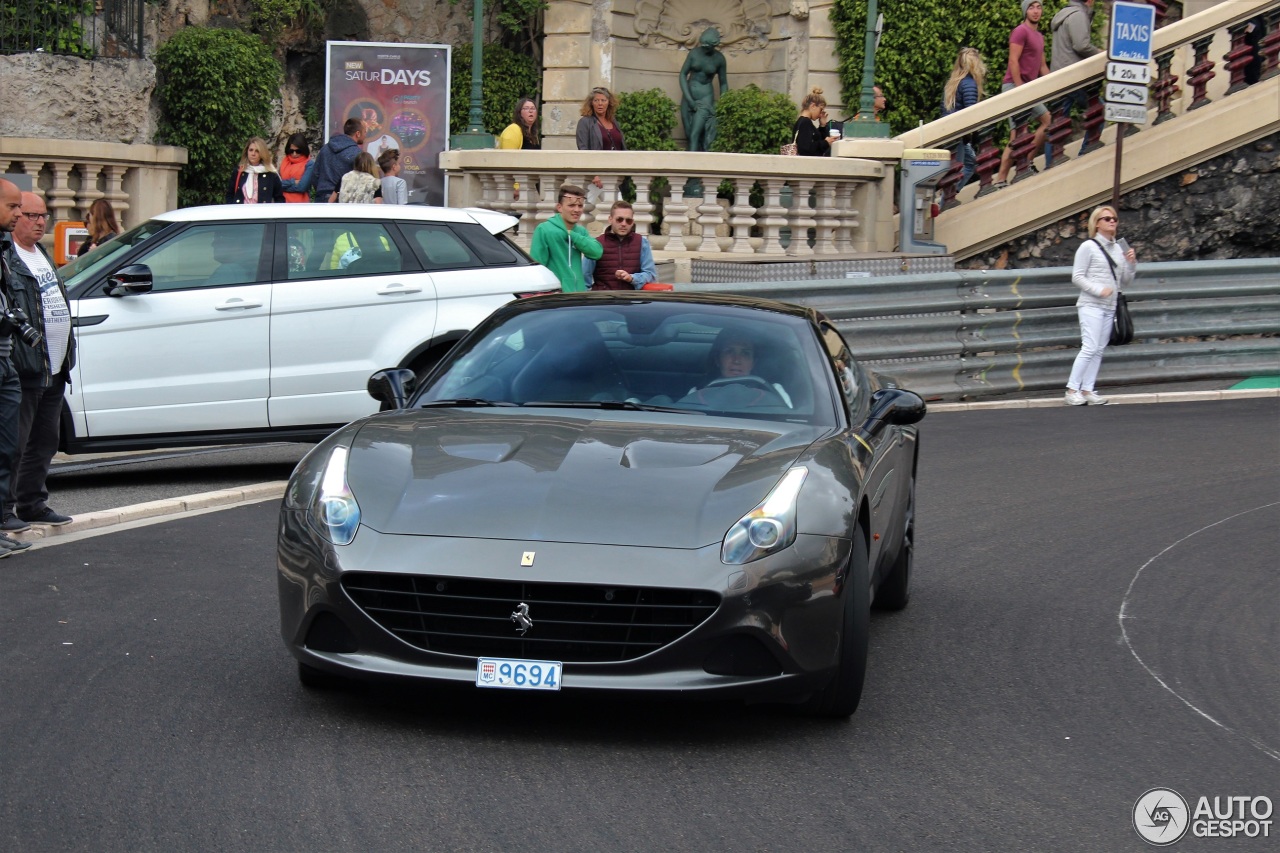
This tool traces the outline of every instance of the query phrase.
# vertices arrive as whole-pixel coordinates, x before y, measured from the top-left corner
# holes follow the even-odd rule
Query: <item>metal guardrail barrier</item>
[[[812,306],[830,317],[860,360],[899,378],[904,385],[932,399],[954,400],[1025,391],[1062,389],[1079,347],[1079,326],[1074,304],[1080,291],[1070,283],[1070,267],[1006,271],[959,271],[938,274],[840,280],[698,284],[689,289],[763,297]],[[1104,385],[1280,374],[1280,258],[1138,264],[1137,279],[1125,290],[1135,327],[1135,342],[1107,350],[1098,382]]]

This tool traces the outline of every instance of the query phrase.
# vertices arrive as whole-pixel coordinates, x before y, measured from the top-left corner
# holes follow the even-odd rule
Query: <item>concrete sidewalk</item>
[[[158,519],[282,498],[287,482],[274,481],[180,497],[147,502],[119,508],[86,513],[75,516],[71,523],[58,527],[35,525],[28,531],[11,535],[15,538],[47,546],[67,537],[83,538],[83,534],[93,535],[124,525],[153,522]],[[1270,397],[1280,399],[1280,388],[1251,388],[1237,389],[1204,388],[1193,390],[1146,390],[1133,393],[1106,393],[1112,405],[1201,402]],[[952,403],[929,403],[929,414],[1010,409],[1065,407],[1062,395]]]

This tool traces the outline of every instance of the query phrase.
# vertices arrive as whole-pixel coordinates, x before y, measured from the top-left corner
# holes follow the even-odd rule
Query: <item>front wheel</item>
[[[865,678],[869,641],[870,605],[867,540],[860,528],[855,533],[849,568],[844,586],[845,607],[842,622],[838,665],[834,676],[826,688],[811,697],[805,709],[812,715],[836,718],[846,718],[852,715],[859,705]]]

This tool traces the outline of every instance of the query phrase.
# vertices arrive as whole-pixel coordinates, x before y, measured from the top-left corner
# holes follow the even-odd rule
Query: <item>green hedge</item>
[[[786,94],[760,89],[752,83],[744,87],[727,91],[716,104],[717,135],[712,147],[712,151],[757,154],[778,154],[780,145],[791,140],[792,130],[799,115],[799,109]]]
[[[530,97],[538,102],[540,87],[540,70],[531,56],[520,54],[496,44],[486,44],[483,49],[482,104],[483,127],[486,131],[497,135],[511,123],[515,104],[519,98]],[[471,44],[454,47],[451,58],[450,115],[450,134],[458,134],[466,130],[470,120],[471,76],[472,54]]]
[[[618,125],[623,129],[627,148],[631,150],[666,151],[681,150],[671,136],[678,121],[678,104],[657,87],[648,90],[620,93],[616,117]]]
[[[254,135],[267,136],[274,102],[279,96],[284,72],[269,48],[259,37],[229,29],[186,27],[158,48],[155,55],[162,115],[158,136],[161,142],[187,148],[189,161],[179,174],[179,206],[221,203],[246,140]]]

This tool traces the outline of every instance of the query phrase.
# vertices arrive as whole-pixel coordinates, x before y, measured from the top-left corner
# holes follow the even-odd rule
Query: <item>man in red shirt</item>
[[[1009,55],[1007,71],[1002,84],[1002,92],[1032,81],[1050,72],[1045,59],[1044,38],[1037,27],[1043,15],[1043,7],[1040,0],[1021,0],[1024,19],[1011,33],[1009,40]],[[1044,104],[1040,103],[1031,107],[1032,118],[1039,122],[1034,138],[1033,151],[1041,151],[1051,116]],[[1006,147],[1003,152],[996,186],[1006,185],[1012,164],[1012,147]]]

